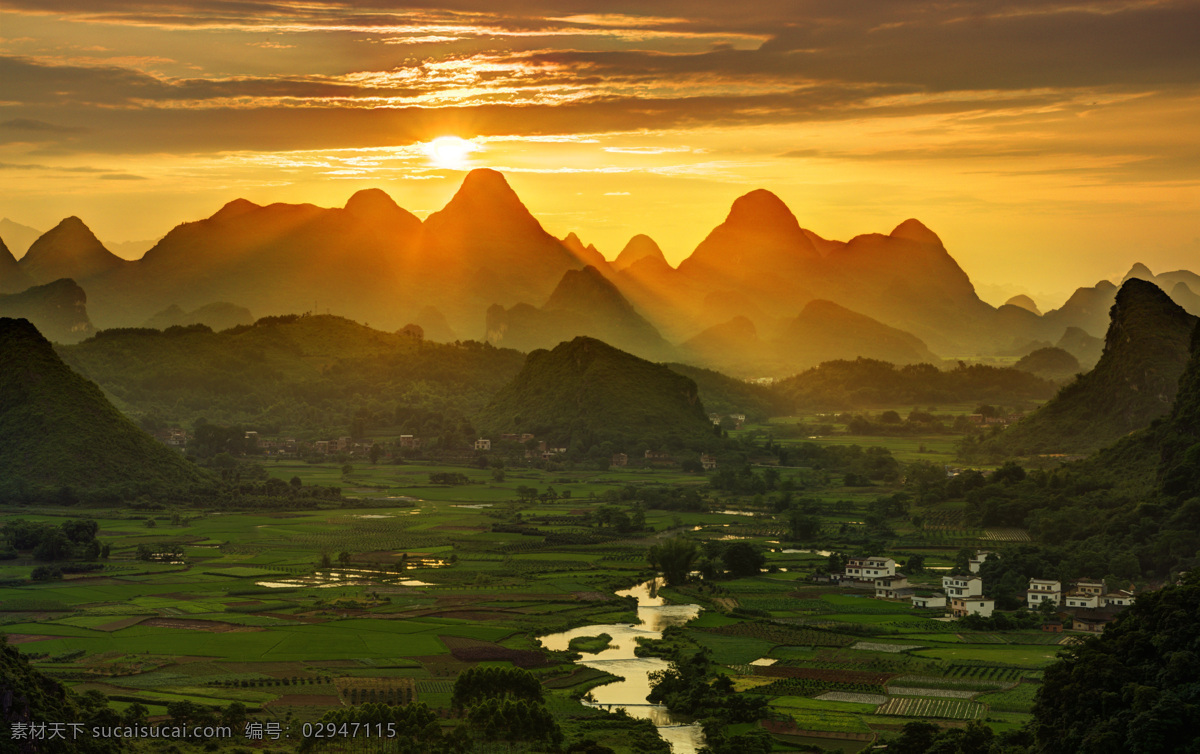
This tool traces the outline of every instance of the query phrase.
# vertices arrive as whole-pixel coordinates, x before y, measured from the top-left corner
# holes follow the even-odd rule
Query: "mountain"
[[[702,290],[734,290],[760,297],[760,303],[772,314],[783,316],[794,309],[797,291],[806,291],[815,266],[821,257],[789,208],[772,192],[758,189],[736,199],[723,223],[716,227],[677,268],[681,277]]]
[[[451,327],[477,333],[486,307],[494,303],[509,307],[522,302],[545,300],[567,270],[585,266],[563,243],[546,232],[524,205],[501,173],[488,169],[477,169],[468,173],[458,191],[444,208],[431,214],[425,221],[421,246],[412,272],[427,286],[440,293],[439,308],[445,307]]]
[[[425,305],[417,314],[413,323],[422,328],[424,339],[442,343],[452,343],[459,339],[455,332],[451,329],[445,317],[438,309],[433,306]]]
[[[63,220],[55,227],[38,238],[19,262],[23,270],[37,283],[42,284],[65,278],[70,278],[81,282],[97,276],[114,272],[129,263],[108,251],[85,224],[77,217],[72,216]]]
[[[403,268],[421,233],[421,222],[377,188],[352,195],[343,208],[324,209],[310,205],[274,204],[263,207],[242,199],[230,202],[209,218],[175,227],[136,263],[87,283],[95,319],[106,326],[136,326],[173,304],[186,311],[222,301],[265,314],[288,314],[331,309],[344,315],[399,328],[419,282],[408,278]]]
[[[798,316],[782,323],[780,336],[769,339],[761,339],[753,322],[745,317],[736,317],[724,323],[709,328],[683,344],[680,349],[694,361],[731,374],[750,376],[793,374],[824,362],[844,359],[851,360],[861,357],[900,364],[927,363],[938,365],[942,361],[919,338],[828,301],[814,300],[808,303]]]
[[[485,406],[495,392],[509,382],[525,362],[524,354],[473,341],[444,344],[375,329],[331,315],[262,317],[253,324],[216,332],[203,328],[105,330],[80,343],[56,348],[63,359],[76,371],[99,384],[121,409],[138,418],[151,417],[173,426],[190,426],[201,417],[212,423],[258,430],[275,427],[284,434],[341,435],[362,412],[368,413],[368,427],[407,425],[407,432],[436,437],[468,426],[465,417]]]
[[[43,285],[31,287],[19,293],[8,295],[0,295],[0,317],[24,318],[30,321],[37,329],[56,342],[73,343],[90,336],[94,331],[86,306],[86,293],[72,279],[63,279]]]
[[[0,238],[5,239],[14,256],[19,258],[25,254],[33,243],[43,232],[15,222],[6,217],[0,220]]]
[[[1067,327],[1078,327],[1093,335],[1100,334],[1108,324],[1107,313],[1117,292],[1117,286],[1108,281],[1101,281],[1091,288],[1079,288],[1061,308],[1046,313],[1044,320],[1058,332]],[[1122,283],[1132,279],[1138,279],[1153,283],[1168,294],[1178,304],[1193,315],[1200,315],[1200,290],[1200,275],[1186,270],[1179,270],[1156,275],[1144,264],[1139,262],[1134,264],[1124,277]]]
[[[216,302],[185,313],[178,305],[173,305],[155,315],[144,323],[143,327],[164,330],[170,327],[203,324],[216,332],[241,325],[250,325],[255,321],[249,309],[225,302]]]
[[[1155,428],[1160,452],[1157,473],[1157,481],[1163,494],[1180,502],[1200,497],[1200,324],[1192,332],[1189,362],[1179,382],[1178,392],[1170,414],[1162,425]]]
[[[579,270],[568,270],[541,309],[522,303],[508,309],[498,305],[491,307],[487,315],[487,341],[494,344],[526,351],[549,347],[581,335],[600,339],[616,347],[649,359],[660,360],[670,357],[672,349],[653,326],[633,308],[613,283],[606,279],[597,268],[589,266]]]
[[[697,385],[701,400],[710,413],[746,415],[748,421],[765,423],[772,417],[789,414],[791,407],[779,393],[770,386],[744,381],[716,371],[679,363],[667,363],[669,369],[693,380]]]
[[[605,271],[608,267],[608,263],[605,257],[591,244],[585,246],[575,233],[571,232],[560,242],[581,262]]]
[[[7,499],[40,498],[57,494],[66,486],[77,492],[99,493],[107,490],[128,497],[153,490],[179,489],[213,482],[209,475],[151,437],[111,405],[96,385],[72,371],[57,355],[51,345],[28,320],[0,318],[0,473]]]
[[[1080,328],[1068,326],[1055,346],[1067,351],[1077,358],[1084,371],[1093,368],[1103,354],[1104,346],[1104,340],[1090,335]]]
[[[1034,374],[1045,379],[1062,382],[1072,378],[1081,371],[1078,359],[1066,350],[1055,347],[1043,347],[1035,350],[1024,356],[1014,365],[1016,369]]]
[[[1181,280],[1175,283],[1175,285],[1169,289],[1169,294],[1174,301],[1191,314],[1200,316],[1200,293],[1196,293],[1187,283]]]
[[[716,440],[694,381],[663,366],[646,361],[592,338],[579,337],[548,350],[530,352],[520,373],[494,396],[490,404],[477,416],[476,425],[487,432],[530,432],[549,443],[583,451],[608,441],[615,450],[649,447],[656,450],[667,444],[710,444]]]
[[[1137,277],[1128,279],[1119,289],[1112,307],[1103,355],[1093,370],[1062,389],[1057,396],[1021,422],[983,443],[982,449],[993,454],[1020,455],[1035,453],[1080,453],[1100,448],[1168,413],[1175,398],[1180,377],[1187,362],[1191,334],[1197,318],[1186,313],[1156,286]]]
[[[613,269],[617,271],[624,270],[635,264],[644,260],[650,260],[655,263],[669,266],[658,244],[648,236],[641,233],[632,237],[612,263]]]
[[[837,410],[905,406],[934,407],[947,404],[988,403],[1008,406],[1044,400],[1054,394],[1055,385],[1031,374],[1008,367],[959,363],[954,369],[940,370],[929,364],[916,364],[900,367],[881,361],[860,358],[852,361],[832,361],[775,383],[774,391],[800,410]]]
[[[1042,314],[1033,299],[1028,296],[1023,294],[1019,294],[1008,299],[1004,304],[1019,307],[1039,316]]]
[[[19,292],[29,288],[32,284],[28,276],[21,267],[3,240],[0,240],[0,294]]]
[[[806,305],[799,316],[788,323],[778,343],[778,349],[787,359],[790,368],[803,369],[827,361],[862,357],[888,361],[900,365],[916,363],[938,364],[941,360],[916,336],[882,323],[829,301],[813,300]]]

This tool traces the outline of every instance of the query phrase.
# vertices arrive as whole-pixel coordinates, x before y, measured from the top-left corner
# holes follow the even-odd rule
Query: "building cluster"
[[[319,455],[366,455],[374,443],[370,438],[355,439],[347,436],[331,440],[316,441],[312,443],[312,452]]]
[[[743,414],[734,414],[724,415],[717,413],[710,413],[708,416],[714,426],[721,426],[726,416],[733,421],[736,429],[742,429],[747,417]]]
[[[843,574],[828,574],[824,579],[875,591],[875,599],[898,601],[910,600],[914,608],[947,610],[956,618],[971,615],[990,617],[995,609],[995,601],[985,596],[983,580],[978,574],[983,563],[990,557],[998,557],[994,552],[980,550],[968,561],[969,574],[951,574],[942,576],[942,591],[920,589],[909,583],[907,576],[898,573],[895,559],[884,557],[848,558]],[[1099,633],[1115,618],[1116,614],[1133,603],[1135,596],[1132,592],[1120,590],[1110,592],[1102,580],[1077,580],[1064,592],[1061,581],[1044,579],[1030,579],[1025,601],[1030,610],[1037,610],[1045,601],[1056,605],[1055,614],[1071,614],[1075,630]],[[1046,630],[1062,630],[1061,620],[1047,622]]]

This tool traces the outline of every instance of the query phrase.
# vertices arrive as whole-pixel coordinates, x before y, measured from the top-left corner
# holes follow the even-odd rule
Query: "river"
[[[606,671],[625,680],[598,686],[591,691],[591,705],[608,709],[624,708],[631,716],[651,720],[661,736],[670,744],[673,754],[692,754],[705,744],[700,725],[682,720],[662,706],[648,703],[646,698],[650,690],[649,673],[667,669],[667,660],[651,657],[637,657],[634,653],[637,638],[659,639],[666,627],[686,624],[701,612],[700,605],[670,605],[656,594],[656,587],[662,583],[660,579],[616,592],[618,596],[632,596],[637,599],[639,624],[604,624],[579,627],[568,631],[541,637],[542,644],[549,650],[567,650],[571,638],[609,634],[613,639],[607,648],[597,653],[585,653],[577,664]]]

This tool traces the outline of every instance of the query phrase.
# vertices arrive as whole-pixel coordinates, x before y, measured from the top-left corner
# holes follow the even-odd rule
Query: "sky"
[[[498,168],[549,232],[561,237],[572,231],[613,259],[632,234],[648,233],[677,264],[722,220],[734,198],[760,187],[780,195],[806,229],[842,241],[917,217],[939,235],[987,301],[1024,291],[1050,309],[1076,287],[1121,275],[1137,260],[1156,272],[1200,266],[1200,4],[1193,0],[687,0],[455,0],[434,5],[400,0],[7,0],[0,16],[0,215],[44,231],[66,216],[78,215],[107,243],[159,238],[177,224],[206,217],[234,198],[340,206],[358,189],[377,186],[420,217],[443,206],[471,167]]]

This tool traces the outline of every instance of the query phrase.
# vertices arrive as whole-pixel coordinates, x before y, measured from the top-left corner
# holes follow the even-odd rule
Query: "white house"
[[[1042,602],[1051,601],[1056,605],[1062,603],[1062,593],[1061,582],[1057,580],[1039,579],[1031,578],[1027,592],[1027,604],[1030,609],[1037,609]]]
[[[994,609],[994,600],[981,597],[964,597],[962,598],[953,598],[951,602],[951,612],[956,617],[962,617],[968,615],[979,615],[983,617],[990,617]]]
[[[486,438],[478,438],[474,444],[474,449],[481,451],[491,451],[491,440]]]
[[[980,597],[983,593],[983,584],[982,579],[976,576],[965,577],[961,576],[949,575],[942,578],[943,589],[948,597],[952,598],[963,597]]]
[[[1102,596],[1102,607],[1127,607],[1133,604],[1135,596],[1132,592],[1124,590],[1118,590]]]
[[[982,564],[990,557],[997,557],[996,554],[990,551],[983,550],[979,550],[976,554],[970,558],[968,565],[969,571],[972,573],[979,573]]]
[[[913,607],[925,609],[936,608],[945,608],[947,604],[947,599],[945,595],[940,593],[928,593],[926,594],[914,594],[911,598]]]
[[[906,576],[901,575],[877,578],[876,577],[875,582],[876,591],[875,595],[877,599],[902,599],[908,596],[912,591]]]
[[[850,558],[847,562],[845,573],[847,577],[862,581],[868,581],[883,577],[896,576],[896,561],[890,558]]]

